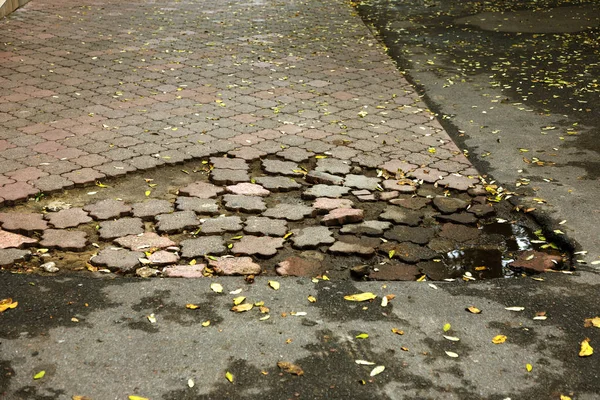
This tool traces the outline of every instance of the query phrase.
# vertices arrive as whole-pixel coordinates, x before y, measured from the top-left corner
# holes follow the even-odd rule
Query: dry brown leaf
[[[276,365],[285,372],[295,375],[300,376],[304,374],[304,373],[303,369],[299,366],[289,362],[282,362],[284,361],[276,363],[278,364]]]
[[[243,303],[245,304],[240,304],[235,306],[231,308],[231,311],[238,312],[243,312],[251,310],[254,306],[253,304],[249,303]]]
[[[597,316],[593,318],[588,318],[584,320],[584,327],[588,328],[589,327],[595,327],[600,328],[600,317],[598,316]]]

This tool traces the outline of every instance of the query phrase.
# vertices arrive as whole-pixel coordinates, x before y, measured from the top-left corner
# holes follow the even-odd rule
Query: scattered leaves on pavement
[[[505,342],[507,338],[507,336],[503,335],[498,335],[493,338],[492,339],[492,343],[497,344],[501,344]]]
[[[251,310],[254,306],[253,304],[249,303],[243,303],[245,304],[236,305],[230,309],[232,310],[230,311],[239,312],[245,312]]]
[[[375,299],[377,296],[374,294],[370,292],[366,292],[362,293],[344,296],[344,300],[350,301],[361,302]]]
[[[584,327],[589,328],[589,327],[593,327],[600,328],[600,317],[598,316],[597,316],[593,318],[588,318],[584,320]]]
[[[18,306],[18,302],[16,301],[14,301],[10,298],[5,298],[7,299],[0,300],[0,313],[1,313],[8,309],[13,309],[17,307]]]
[[[221,293],[223,292],[223,288],[221,284],[217,283],[211,283],[210,287],[211,289],[212,290],[217,293]]]
[[[466,308],[467,311],[473,314],[480,314],[482,311],[476,307],[472,306]]]
[[[582,341],[580,346],[579,357],[584,357],[591,356],[593,353],[593,349],[591,345],[590,344],[590,340],[591,339],[587,338]]]
[[[381,365],[380,366],[376,366],[370,373],[371,378],[372,377],[380,374],[385,370],[385,366]]]
[[[278,281],[270,280],[269,279],[268,283],[271,288],[275,290],[279,290],[280,286],[280,283]]]

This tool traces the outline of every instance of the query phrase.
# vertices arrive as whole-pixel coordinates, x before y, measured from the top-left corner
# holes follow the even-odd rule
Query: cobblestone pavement
[[[251,274],[261,272],[256,260],[276,256],[270,265],[282,274],[315,274],[328,270],[321,253],[372,257],[376,253],[391,261],[375,271],[381,279],[414,279],[422,273],[433,275],[430,261],[460,246],[494,240],[491,234],[482,242],[476,224],[494,213],[473,168],[348,4],[326,1],[288,1],[283,8],[275,1],[233,2],[75,1],[35,1],[0,22],[0,196],[3,203],[1,265],[29,259],[31,252],[20,248],[34,245],[62,251],[97,251],[88,267],[153,276],[161,266],[163,275],[184,276],[210,272]],[[22,200],[85,185],[112,185],[111,178],[189,162],[203,163],[189,178],[161,197],[154,193],[150,179],[145,196],[120,200],[128,194],[72,202],[73,207],[42,202],[23,211],[9,207]],[[553,266],[542,254],[544,269]],[[188,267],[176,266],[182,256]],[[221,255],[237,255],[235,262]],[[116,250],[112,241],[127,250]],[[194,262],[203,257],[208,265]],[[304,252],[298,257],[291,249]]]

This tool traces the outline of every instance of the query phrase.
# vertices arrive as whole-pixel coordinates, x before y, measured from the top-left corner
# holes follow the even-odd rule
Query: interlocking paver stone
[[[268,217],[280,219],[285,219],[289,221],[299,221],[303,219],[307,216],[312,214],[312,208],[310,207],[299,204],[283,204],[279,203],[281,204],[277,204],[272,208],[267,209],[262,215]]]
[[[249,166],[245,160],[238,158],[213,157],[212,157],[211,156],[210,162],[214,167],[216,169],[222,169],[243,170],[248,170]]]
[[[40,242],[41,247],[56,248],[67,251],[83,251],[87,244],[87,234],[82,231],[73,231],[58,229],[48,229],[43,232],[42,240]]]
[[[152,219],[156,216],[160,214],[170,213],[173,212],[173,204],[166,200],[155,199],[151,199],[144,202],[132,204],[133,216],[136,217],[146,220]]]
[[[405,225],[413,226],[417,226],[422,218],[421,214],[415,211],[404,209],[400,207],[396,206],[388,206],[384,211],[384,212],[380,214],[379,219]]]
[[[180,257],[175,253],[168,251],[163,250],[159,250],[151,254],[148,258],[151,265],[162,266],[176,264],[179,260]]]
[[[313,259],[307,259],[295,256],[286,259],[278,263],[276,269],[276,273],[280,275],[287,276],[314,276],[318,275],[321,269],[321,265],[320,261]]]
[[[302,193],[302,198],[309,199],[313,199],[322,197],[335,198],[339,198],[347,194],[350,190],[348,187],[329,185],[318,184],[311,187]]]
[[[290,238],[293,243],[293,247],[303,249],[315,248],[322,245],[326,245],[334,243],[335,240],[333,236],[333,232],[326,227],[315,226],[317,227],[307,227],[300,229],[296,229],[292,230],[293,235]]]
[[[0,249],[0,266],[8,266],[13,264],[16,262],[26,260],[31,256],[31,252],[28,250],[23,250],[12,248],[6,249]]]
[[[430,199],[422,197],[413,197],[409,198],[398,198],[390,200],[389,203],[395,205],[401,206],[401,207],[413,210],[418,210],[423,208],[427,206],[431,201]]]
[[[209,266],[219,275],[224,275],[228,276],[237,275],[257,275],[261,273],[261,266],[253,261],[251,257],[220,257],[215,260],[209,260]]]
[[[33,245],[38,242],[37,240],[32,238],[0,229],[0,249],[15,248],[21,248],[27,246]]]
[[[193,230],[198,228],[199,221],[195,212],[193,211],[178,211],[173,213],[157,215],[155,218],[157,222],[156,226],[156,230],[160,232],[169,233],[181,232],[185,230]]]
[[[144,228],[142,220],[138,218],[122,218],[112,221],[103,221],[99,223],[100,228],[99,230],[99,234],[102,239],[113,239],[129,235],[136,235],[144,232]]]
[[[225,190],[224,188],[214,185],[210,183],[199,181],[200,182],[195,182],[184,187],[179,190],[179,193],[183,195],[205,199],[213,198],[224,192]]]
[[[360,237],[348,235],[340,235],[335,243],[329,248],[329,252],[345,255],[357,254],[362,255],[369,255],[374,254],[376,248],[380,243],[379,239]]]
[[[264,256],[268,257],[273,256],[277,253],[278,249],[283,247],[283,239],[278,237],[262,236],[259,237],[255,236],[244,236],[239,241],[235,242],[232,251],[233,253],[238,254]]]
[[[245,170],[221,169],[214,168],[210,173],[210,177],[211,181],[217,184],[222,185],[231,185],[242,182],[249,182],[250,178],[248,174]]]
[[[87,211],[94,219],[99,220],[103,220],[121,217],[130,214],[132,207],[119,200],[106,199],[83,207],[83,210]]]
[[[228,210],[233,211],[238,211],[248,213],[259,213],[267,209],[266,205],[262,198],[254,196],[238,195],[232,194],[228,194],[223,196],[224,207]]]
[[[389,179],[382,182],[382,187],[387,190],[397,191],[401,193],[414,193],[417,189],[417,185],[413,182],[409,180],[395,180]]]
[[[263,168],[265,172],[276,175],[298,176],[302,176],[303,174],[297,164],[293,162],[276,160],[267,159],[262,161]]]
[[[443,225],[439,235],[445,238],[451,239],[458,242],[464,242],[475,239],[479,236],[480,232],[478,228],[455,224],[447,223]]]
[[[243,182],[235,185],[227,186],[226,188],[227,192],[238,195],[254,196],[258,196],[263,197],[268,196],[271,192],[260,185],[247,182]]]
[[[226,232],[236,232],[242,230],[242,219],[237,216],[226,216],[222,217],[220,216],[218,217],[205,219],[201,225],[201,232],[204,234],[220,234]]]
[[[43,214],[29,213],[0,213],[0,222],[4,230],[26,233],[37,231],[41,231],[48,228],[48,224],[43,218]]]
[[[334,209],[339,208],[352,208],[354,203],[349,199],[344,199],[322,198],[317,198],[313,204],[313,216],[320,214],[325,214]]]
[[[89,217],[87,212],[80,208],[71,208],[69,209],[64,209],[57,212],[49,213],[45,215],[45,219],[49,221],[50,224],[56,228],[62,229],[66,228],[75,227],[81,224],[87,223],[92,221],[92,218]]]
[[[377,280],[396,281],[411,281],[415,280],[420,271],[418,267],[412,264],[396,263],[390,263],[382,265],[378,265],[377,270],[370,273],[369,275],[369,279]]]
[[[376,190],[381,180],[380,178],[369,177],[362,175],[349,174],[345,176],[344,186],[351,187],[359,189]]]
[[[83,186],[94,182],[105,177],[106,175],[94,169],[90,168],[82,168],[74,171],[62,174],[63,177],[71,181],[78,186]]]
[[[244,232],[250,234],[272,236],[284,236],[287,231],[287,222],[282,219],[276,219],[265,217],[253,217],[248,218],[245,222]]]
[[[320,171],[310,171],[305,177],[306,181],[310,183],[316,184],[335,185],[342,185],[345,179],[336,175],[335,175]]]
[[[29,184],[25,182],[14,182],[0,187],[0,198],[1,198],[8,202],[20,200],[23,200],[32,195],[38,193],[38,189]]]
[[[326,158],[324,159],[318,159],[317,164],[316,171],[320,171],[325,172],[332,174],[344,175],[350,173],[351,167],[348,162],[332,158]]]
[[[114,249],[111,248],[102,250],[95,256],[90,259],[91,264],[96,266],[105,267],[111,270],[116,270],[124,273],[132,271],[136,269],[136,267],[140,266],[139,258],[144,258],[144,253],[140,252],[131,251],[123,249]]]
[[[207,236],[191,239],[183,240],[180,244],[182,257],[187,258],[191,258],[202,257],[207,254],[216,255],[220,255],[227,252],[227,248],[225,247],[223,238],[219,236]]]
[[[438,210],[444,214],[451,214],[457,212],[457,211],[466,209],[469,203],[463,200],[456,198],[442,196],[438,196],[433,199],[433,204]]]
[[[332,210],[326,215],[322,218],[321,223],[327,226],[340,225],[351,223],[356,223],[362,221],[364,218],[364,212],[362,209],[344,208],[337,208]]]
[[[275,154],[285,159],[292,161],[297,163],[305,161],[309,159],[314,153],[310,152],[298,147],[289,147]]]
[[[470,177],[455,174],[451,174],[446,176],[442,179],[438,181],[439,185],[448,187],[454,189],[464,191],[468,190],[470,187],[474,186],[479,183],[479,179],[475,178],[468,178]]]
[[[196,264],[194,265],[178,265],[167,267],[163,270],[162,274],[164,277],[179,278],[200,278],[204,277],[203,272],[207,264]]]
[[[187,197],[181,196],[176,199],[176,206],[177,210],[182,211],[193,211],[199,214],[210,215],[214,215],[219,213],[219,207],[215,199],[205,199],[193,197]]]
[[[123,247],[133,250],[137,250],[141,251],[154,248],[162,249],[177,245],[175,242],[166,237],[160,236],[153,232],[144,232],[143,234],[126,236],[115,239],[114,242]]]
[[[436,231],[432,228],[422,227],[414,227],[404,226],[398,225],[400,226],[395,226],[384,234],[384,238],[400,242],[411,242],[417,244],[427,244],[433,237]]]
[[[470,213],[471,213],[480,218],[484,218],[495,214],[495,210],[491,204],[477,204],[472,206],[466,210]]]
[[[376,236],[381,236],[386,230],[390,228],[392,224],[386,221],[380,221],[370,220],[368,221],[364,221],[360,223],[354,224],[349,224],[345,225],[340,229],[340,233],[349,234],[361,235]]]
[[[267,189],[271,191],[278,192],[285,192],[293,190],[300,189],[302,185],[291,178],[280,176],[264,176],[255,178],[255,181]]]
[[[465,212],[450,214],[443,215],[445,214],[436,215],[435,218],[443,222],[452,222],[462,224],[475,224],[478,220],[475,215]]]

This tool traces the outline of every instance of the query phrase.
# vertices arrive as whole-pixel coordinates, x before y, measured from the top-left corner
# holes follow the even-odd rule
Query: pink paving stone
[[[38,193],[38,190],[28,183],[22,182],[11,183],[0,188],[0,197],[7,201],[11,201],[24,200],[30,196]]]
[[[48,228],[47,222],[43,218],[43,214],[25,213],[18,213],[0,213],[0,220],[3,229],[13,231],[26,232],[41,231]]]
[[[260,265],[254,262],[251,257],[220,257],[215,260],[209,260],[209,266],[219,275],[257,275],[261,273],[261,269]]]
[[[73,231],[53,229],[48,229],[43,232],[43,236],[40,245],[44,247],[52,248],[56,248],[67,251],[81,251],[85,249],[87,242],[87,234],[82,231]]]
[[[154,248],[162,249],[174,246],[176,246],[176,243],[167,237],[161,236],[153,232],[144,232],[143,234],[137,235],[131,235],[115,239],[114,242],[123,247],[136,251],[141,251]]]
[[[426,168],[419,168],[409,173],[408,176],[430,183],[434,183],[438,181],[448,174],[443,171],[438,170],[434,168],[424,167]]]
[[[37,168],[31,167],[25,168],[9,172],[5,174],[16,181],[33,181],[38,179],[41,177],[49,175],[49,174]]]
[[[302,258],[296,256],[292,256],[278,263],[276,269],[276,273],[280,275],[287,276],[314,276],[319,275],[321,268],[321,262],[315,259],[311,260]]]
[[[328,226],[335,225],[343,225],[349,223],[354,223],[362,221],[364,218],[364,211],[361,209],[341,208],[337,208],[332,210],[326,215],[322,218],[321,223]]]
[[[225,190],[224,188],[214,185],[210,183],[202,182],[195,182],[179,190],[179,193],[185,195],[193,197],[204,198],[204,199],[213,198],[224,192]]]
[[[151,264],[160,266],[176,264],[179,260],[180,257],[176,254],[172,252],[168,251],[161,250],[153,253],[148,258]]]
[[[275,255],[278,249],[283,247],[283,239],[274,237],[264,236],[259,237],[253,236],[245,236],[234,244],[232,252],[236,254],[254,255],[267,256],[267,257]]]
[[[88,154],[90,155],[85,155],[71,160],[71,161],[84,167],[93,167],[107,163],[112,161],[102,156],[97,154]]]
[[[415,169],[419,167],[414,164],[409,163],[405,161],[397,160],[391,160],[383,164],[379,165],[379,168],[387,171],[392,174],[396,174],[399,170],[403,173],[406,173]]]
[[[61,129],[53,129],[48,131],[47,131],[37,134],[37,136],[39,136],[47,140],[51,141],[65,139],[65,138],[75,136],[74,134],[65,130]]]
[[[417,185],[413,182],[409,180],[386,180],[382,182],[383,189],[395,191],[402,193],[412,193],[416,191]]]
[[[177,265],[170,267],[165,268],[163,271],[163,276],[167,277],[176,278],[204,278],[203,272],[206,267],[206,264],[197,264],[195,265]]]
[[[14,180],[6,177],[7,176],[1,175],[0,176],[0,187],[16,182]]]
[[[468,178],[470,177],[455,174],[451,174],[438,181],[439,185],[443,186],[462,191],[465,191],[479,183],[479,178]]]
[[[66,147],[60,144],[55,141],[47,141],[28,147],[31,149],[36,152],[45,154],[58,151],[59,150],[65,149]]]
[[[559,256],[536,251],[526,251],[519,255],[517,259],[510,264],[511,267],[524,269],[537,272],[543,272],[548,269],[557,269],[562,262],[562,258]]]
[[[100,172],[90,168],[84,168],[60,175],[71,181],[76,185],[84,185],[95,182],[96,180],[104,178],[106,175]]]
[[[87,223],[92,221],[92,218],[89,217],[87,212],[80,208],[72,208],[70,209],[66,209],[55,212],[49,213],[45,215],[45,219],[49,221],[50,224],[57,228],[61,229],[66,228],[75,227],[81,224]]]
[[[317,198],[313,204],[313,216],[319,214],[324,214],[332,210],[340,208],[353,208],[353,201],[349,199],[320,198]]]
[[[271,192],[260,185],[246,182],[242,182],[244,183],[239,183],[235,185],[227,186],[226,188],[227,192],[239,195],[254,196],[258,196],[263,197],[268,196]]]
[[[37,243],[37,240],[21,235],[2,230],[0,229],[0,249],[13,248],[20,248],[31,245]]]

